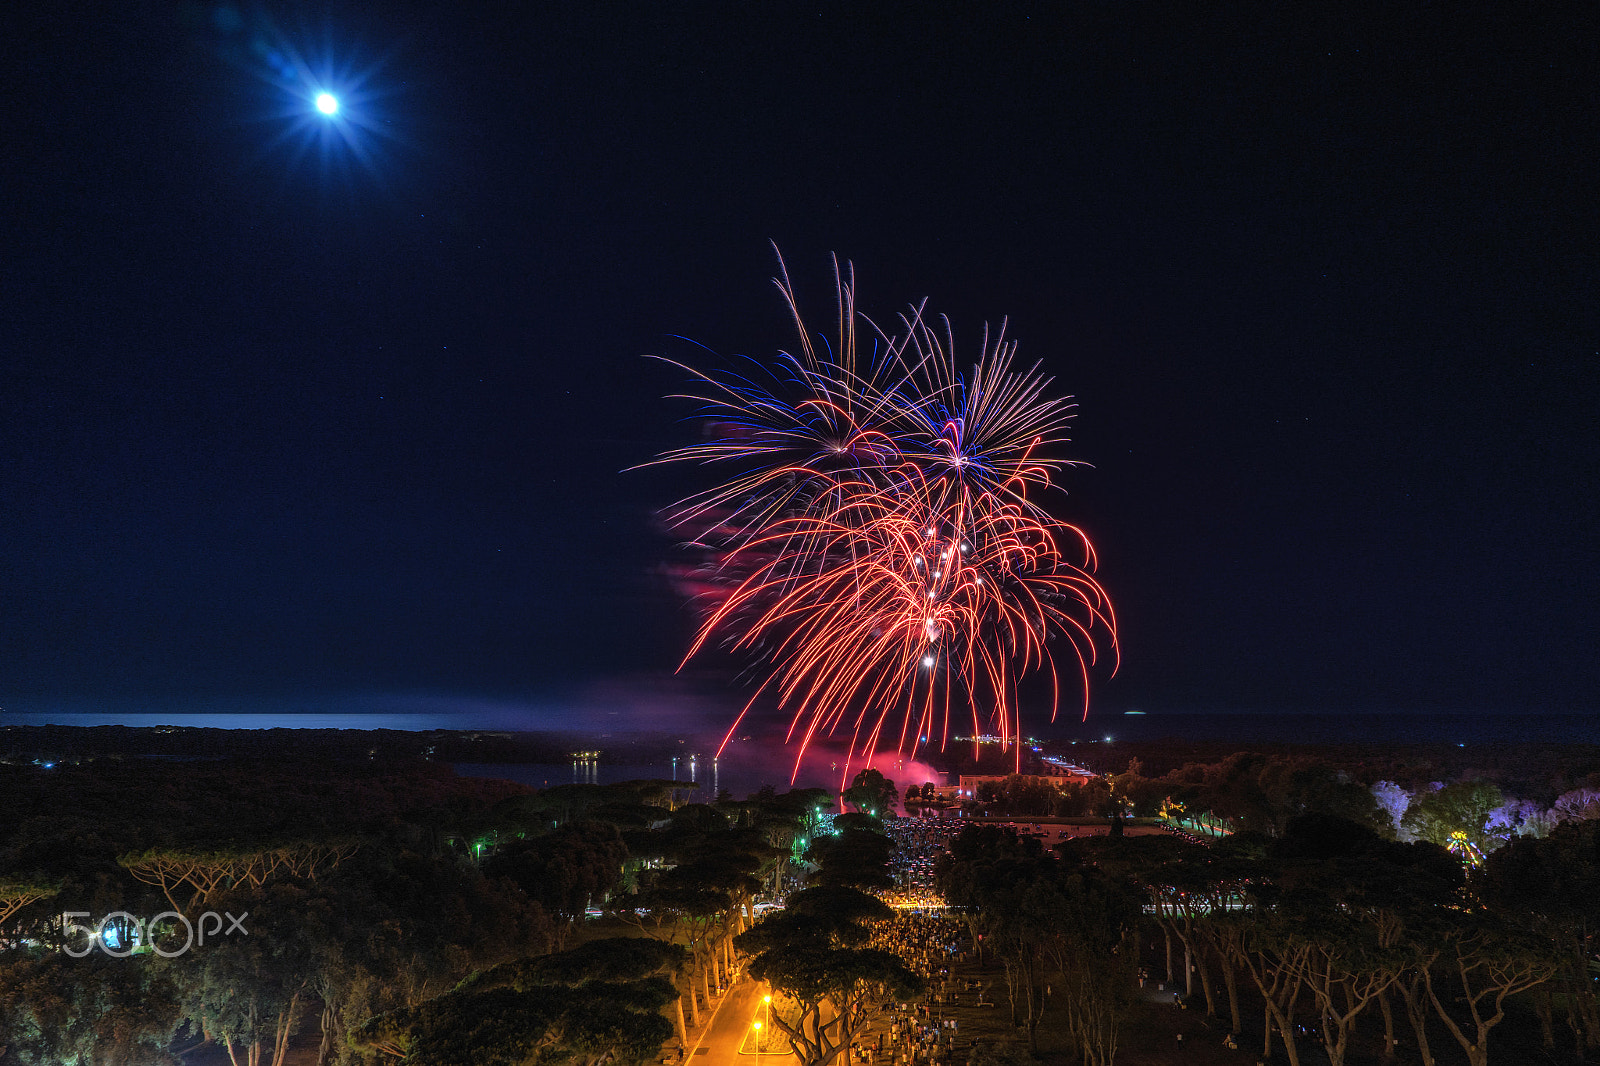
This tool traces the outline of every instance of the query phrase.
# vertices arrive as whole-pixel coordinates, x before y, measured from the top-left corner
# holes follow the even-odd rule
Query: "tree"
[[[1046,918],[1053,924],[1046,944],[1047,957],[1051,959],[1062,991],[1059,998],[1067,1017],[1067,1030],[1082,1053],[1086,1066],[1110,1066],[1115,1057],[1124,1020],[1130,1008],[1136,960],[1138,902],[1126,885],[1091,866],[1066,867]],[[1035,898],[1033,906],[1046,902],[1046,898]]]
[[[832,826],[835,836],[850,831],[861,831],[882,836],[884,829],[883,820],[875,815],[860,811],[852,811],[833,816]]]
[[[506,963],[468,979],[464,986],[504,984],[523,986],[565,985],[575,987],[591,981],[619,982],[675,974],[688,964],[688,955],[681,947],[646,938],[612,937],[593,940],[567,951]]]
[[[1001,812],[1024,816],[1047,816],[1054,810],[1059,796],[1059,790],[1047,780],[1034,776],[1013,774],[1006,777],[1001,783],[997,800],[997,807]]]
[[[769,850],[769,857],[763,867],[767,880],[767,891],[774,897],[781,895],[787,882],[791,862],[799,858],[809,845],[808,833],[815,815],[815,809],[821,790],[793,790],[780,796],[769,785],[754,797],[751,825]]]
[[[1590,820],[1558,826],[1546,839],[1520,838],[1490,855],[1476,883],[1489,906],[1545,940],[1558,967],[1552,982],[1567,1007],[1567,1021],[1576,1042],[1578,1056],[1600,1047],[1600,1004],[1591,962],[1600,950],[1600,921],[1595,902],[1600,899],[1600,821]],[[1547,1044],[1554,1044],[1550,1028],[1550,1002],[1540,1000],[1540,1011]]]
[[[96,1063],[170,1063],[167,1050],[179,1025],[179,1011],[166,976],[137,957],[116,958],[97,951],[78,959],[56,951],[38,955],[19,951],[0,957],[0,1016],[0,1061],[27,1066],[89,1066]]]
[[[1218,963],[1227,992],[1233,1034],[1241,1032],[1238,981],[1247,928],[1241,909],[1247,884],[1261,876],[1266,839],[1258,834],[1242,833],[1225,837],[1207,846],[1168,836],[1093,839],[1076,841],[1061,849],[1064,857],[1076,852],[1092,858],[1099,867],[1131,881],[1145,895],[1146,911],[1164,932],[1168,946],[1168,977],[1172,979],[1171,943],[1182,943],[1185,953],[1184,971],[1186,984],[1192,986],[1192,974],[1199,976],[1208,1014],[1217,1010],[1207,957]]]
[[[1122,1018],[1128,1006],[1135,952],[1128,939],[1138,919],[1138,899],[1118,875],[1094,860],[1092,852],[1067,849],[1060,860],[1044,853],[1038,841],[1005,828],[974,826],[960,833],[936,866],[936,882],[950,904],[965,916],[975,935],[998,954],[1004,966],[1014,1022],[1026,1030],[1031,1048],[1037,1049],[1037,1031],[1042,1018],[1046,977],[1060,989],[1070,1035],[1090,1065],[1108,1063],[1114,1058]]]
[[[859,828],[844,828],[835,835],[816,837],[806,854],[807,860],[821,866],[815,878],[819,884],[847,886],[863,889],[888,888],[894,883],[888,865],[893,843],[881,833]]]
[[[244,846],[215,847],[167,846],[121,856],[118,861],[135,880],[160,888],[173,908],[188,915],[209,904],[217,894],[241,885],[260,890],[273,877],[295,877],[315,880],[318,873],[333,868],[356,851],[359,844],[351,837],[284,841]]]
[[[1371,790],[1351,780],[1346,773],[1319,759],[1302,756],[1289,757],[1239,752],[1204,770],[1204,783],[1198,798],[1199,806],[1233,822],[1236,828],[1280,835],[1290,818],[1310,813],[1334,814],[1376,829],[1382,822],[1382,813]]]
[[[877,949],[839,948],[800,943],[767,946],[750,964],[750,973],[790,998],[797,1009],[792,1017],[782,1009],[772,1012],[772,1022],[787,1037],[794,1054],[804,1066],[827,1066],[848,1048],[865,1025],[874,1001],[885,996],[908,1000],[920,992],[923,981],[895,953]]]
[[[858,889],[840,885],[824,885],[797,892],[784,912],[767,917],[736,939],[740,949],[754,954],[748,972],[788,996],[794,1005],[793,1013],[775,1010],[772,1023],[784,1033],[803,1066],[826,1066],[846,1050],[866,1022],[873,998],[888,994],[908,999],[920,990],[922,980],[893,952],[861,947],[870,937],[866,922],[888,918],[893,912],[882,902]]]
[[[204,951],[191,951],[163,963],[177,988],[180,1005],[191,1026],[223,1045],[233,1066],[259,1066],[265,1056],[272,1066],[282,1066],[302,1005],[308,997],[312,963],[308,943],[296,927],[307,895],[300,886],[278,883],[261,892],[235,892],[224,897],[224,905],[233,913],[248,913],[255,925],[254,935],[232,935],[206,944]]]
[[[1379,781],[1371,786],[1371,791],[1381,814],[1379,831],[1391,838],[1397,837],[1400,831],[1405,813],[1411,803],[1411,793],[1392,781]]]
[[[790,998],[793,1010],[775,1010],[772,1019],[804,1066],[828,1066],[847,1048],[866,1022],[871,1002],[887,994],[908,999],[919,991],[923,982],[895,953],[864,947],[870,936],[868,923],[892,916],[891,908],[858,886],[889,882],[887,860],[892,846],[886,837],[865,829],[853,828],[815,842],[808,856],[820,864],[815,885],[792,896],[783,912],[767,916],[735,940],[740,950],[754,954],[748,970]]]
[[[1269,761],[1269,756],[1252,753],[1238,753],[1205,770],[1205,781],[1199,801],[1200,806],[1233,822],[1236,828],[1276,834],[1279,826],[1279,811],[1262,786],[1261,777]]]
[[[761,866],[761,856],[737,846],[736,840],[729,839],[724,848],[701,853],[692,860],[665,872],[656,882],[655,891],[669,893],[678,892],[721,900],[720,905],[710,918],[697,944],[697,967],[704,981],[731,982],[733,959],[731,938],[744,931],[746,914],[753,918],[753,896],[761,885],[756,875]]]
[[[320,1066],[329,1066],[345,1046],[349,1027],[393,1008],[414,1006],[447,990],[473,971],[551,949],[556,927],[540,906],[507,879],[486,877],[481,869],[446,854],[421,855],[389,841],[387,847],[368,847],[333,874],[299,885],[305,894],[271,931],[276,935],[291,935],[305,947],[307,992],[322,1003]]]
[[[1551,812],[1560,822],[1568,822],[1600,819],[1600,788],[1583,787],[1569,791],[1557,797],[1552,805]]]
[[[643,890],[628,901],[629,910],[619,912],[619,917],[641,929],[644,933],[665,943],[682,946],[688,951],[693,964],[685,975],[688,984],[678,990],[688,1017],[689,1024],[698,1024],[699,995],[710,1007],[709,976],[706,962],[710,957],[709,946],[718,923],[732,905],[732,895],[724,891],[669,884],[652,886]]]
[[[0,925],[4,924],[20,911],[32,904],[54,896],[61,888],[61,879],[45,877],[41,875],[0,875]],[[0,935],[5,931],[0,928]]]
[[[1435,846],[1387,842],[1369,827],[1333,815],[1317,814],[1293,818],[1273,850],[1275,887],[1271,900],[1288,939],[1305,947],[1302,980],[1313,998],[1321,1024],[1318,1028],[1332,1066],[1342,1066],[1357,1017],[1381,998],[1415,960],[1408,941],[1415,930],[1428,928],[1448,912],[1460,882],[1460,864]]]
[[[660,831],[630,836],[630,846],[637,855],[649,855],[667,867],[641,872],[638,892],[614,902],[618,918],[638,927],[647,935],[689,948],[693,961],[682,996],[691,1024],[697,1019],[697,992],[709,1006],[711,980],[729,977],[733,965],[731,938],[743,930],[747,913],[753,916],[753,898],[761,883],[757,875],[775,853],[761,828],[735,828],[724,811],[705,805],[687,805],[674,812],[669,824]]]
[[[898,798],[898,792],[894,782],[875,769],[868,768],[859,772],[842,795],[843,800],[876,817],[888,817],[892,815]]]
[[[685,963],[684,950],[651,940],[600,940],[556,955],[504,964],[477,975],[451,991],[423,1003],[372,1018],[353,1031],[352,1040],[361,1047],[403,1057],[412,1066],[591,1066],[606,1061],[631,1066],[655,1056],[674,1030],[661,1011],[678,997],[670,976]]]
[[[1453,833],[1459,832],[1482,853],[1490,852],[1501,843],[1486,829],[1491,813],[1505,802],[1499,787],[1484,781],[1463,781],[1445,785],[1433,791],[1426,791],[1414,797],[1403,818],[1401,829],[1417,838],[1442,846],[1449,845]]]
[[[1077,817],[1096,814],[1106,810],[1110,804],[1110,794],[1109,785],[1105,778],[1097,777],[1082,783],[1069,785],[1059,790],[1052,809],[1053,815],[1065,817]]]
[[[486,876],[508,878],[548,913],[559,920],[556,948],[562,947],[575,924],[582,920],[590,905],[604,900],[619,886],[628,851],[620,831],[613,825],[601,821],[583,820],[568,823],[545,835],[513,841],[497,849],[482,865]]]
[[[1504,1019],[1506,998],[1533,988],[1551,979],[1559,967],[1531,938],[1491,918],[1465,918],[1450,938],[1441,959],[1443,972],[1438,979],[1431,968],[1422,972],[1428,997],[1441,1021],[1467,1056],[1470,1066],[1488,1066],[1488,1040],[1493,1029]],[[1441,985],[1449,990],[1441,997]]]

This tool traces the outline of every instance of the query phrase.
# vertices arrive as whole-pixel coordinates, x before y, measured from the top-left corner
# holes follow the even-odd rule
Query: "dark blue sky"
[[[692,354],[681,334],[728,355],[790,346],[768,241],[780,244],[815,322],[830,316],[829,252],[856,262],[862,308],[883,318],[923,296],[969,340],[998,318],[1082,405],[1061,512],[1090,531],[1122,623],[1123,671],[1097,687],[1097,708],[1598,712],[1600,256],[1595,8],[1553,5],[1477,17],[1435,5],[1237,8],[1105,3],[1025,6],[450,4],[236,6],[35,4],[9,13],[0,311],[0,707],[36,709],[94,700],[299,699],[386,692],[501,699],[585,690],[671,671],[691,620],[658,573],[673,553],[651,513],[696,483],[694,472],[618,472],[697,433],[662,396],[680,382],[643,353]],[[349,144],[309,118],[295,59],[346,92]]]

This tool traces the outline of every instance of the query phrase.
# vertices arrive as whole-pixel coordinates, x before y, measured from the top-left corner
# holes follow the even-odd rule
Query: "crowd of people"
[[[947,1062],[965,1062],[967,1047],[958,1044],[959,1030],[954,1019],[938,1017],[928,1004],[894,1004],[886,1008],[886,1024],[852,1047],[852,1061],[890,1066],[944,1066]]]
[[[988,1006],[981,983],[953,978],[952,973],[972,947],[971,933],[962,918],[948,913],[934,883],[934,864],[968,823],[961,820],[888,819],[883,829],[895,844],[891,863],[895,886],[879,895],[896,910],[894,916],[876,925],[868,946],[896,952],[927,981],[927,991],[919,1002],[886,1004],[850,1049],[850,1063],[877,1066],[963,1066],[972,1056],[975,1041],[961,1032],[954,1008]],[[1105,827],[1046,826],[1021,822],[1011,824],[1019,833],[1037,835],[1049,844],[1062,837],[1106,832]]]
[[[965,954],[970,945],[970,937],[964,921],[933,910],[906,909],[897,911],[892,918],[876,925],[869,946],[897,953],[933,987],[941,984],[948,977],[950,966]]]
[[[951,976],[973,945],[967,922],[948,912],[934,884],[935,864],[968,822],[899,818],[886,820],[884,831],[895,845],[891,860],[894,888],[878,894],[896,910],[894,916],[876,924],[868,946],[894,952],[927,981],[927,991],[917,1002],[884,1004],[850,1048],[849,1063],[868,1066],[964,1066],[975,1052],[977,1040],[961,1032],[957,1017],[969,1015],[958,1008],[991,1006],[982,983]],[[1058,840],[1079,836],[1105,835],[1109,830],[1103,825],[1036,824],[1023,821],[1008,824],[1020,834],[1040,837],[1048,848]],[[1143,988],[1150,975],[1140,970],[1140,983]],[[1186,838],[1188,834],[1168,826],[1163,828]]]
[[[935,862],[947,849],[952,838],[961,831],[964,823],[949,821],[931,821],[904,818],[888,820],[884,830],[896,846],[892,863],[895,888],[883,894],[884,900],[894,906],[933,907],[941,905],[942,901],[933,884]]]
[[[919,1003],[891,1003],[852,1049],[852,1062],[890,1066],[937,1066],[966,1062],[970,1042],[960,1042],[956,1019],[943,1016],[945,1007],[958,1005],[964,993],[974,1003],[982,993],[957,989],[949,974],[972,945],[966,923],[946,913],[933,883],[934,865],[962,824],[894,818],[885,829],[896,845],[892,863],[896,886],[883,897],[897,909],[895,915],[875,927],[869,946],[895,952],[926,980],[928,991]]]

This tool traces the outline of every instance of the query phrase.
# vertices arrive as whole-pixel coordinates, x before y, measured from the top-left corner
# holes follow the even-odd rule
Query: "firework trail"
[[[936,330],[921,305],[911,307],[891,335],[856,311],[853,278],[834,267],[838,314],[834,344],[821,349],[811,340],[781,258],[777,286],[788,304],[801,342],[797,353],[781,352],[767,382],[678,365],[696,383],[700,413],[717,435],[707,442],[669,451],[655,460],[729,467],[723,481],[668,508],[665,519],[711,557],[701,625],[684,662],[714,642],[757,658],[765,676],[728,736],[759,697],[769,693],[792,715],[788,739],[800,741],[795,767],[814,738],[849,734],[851,755],[869,758],[884,743],[902,752],[936,741],[943,748],[953,719],[969,719],[976,736],[986,716],[1006,746],[1019,740],[1018,684],[1039,672],[1051,679],[1053,720],[1061,697],[1059,670],[1069,666],[1087,716],[1089,672],[1102,646],[1116,662],[1116,626],[1108,596],[1092,575],[1095,554],[1083,531],[1051,516],[1035,500],[1070,462],[1047,454],[1063,441],[1074,404],[1044,396],[1051,379],[1013,366],[1016,344],[987,334],[969,374],[958,371],[949,323]],[[860,351],[861,333],[870,338],[870,354]]]

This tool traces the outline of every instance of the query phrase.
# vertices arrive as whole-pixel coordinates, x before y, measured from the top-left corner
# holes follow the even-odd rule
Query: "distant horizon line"
[[[395,728],[423,731],[427,729],[527,732],[574,732],[604,728],[620,732],[685,733],[684,723],[637,724],[593,719],[577,722],[562,714],[559,721],[542,722],[538,710],[486,712],[482,710],[430,711],[399,710],[323,711],[315,709],[142,711],[10,711],[0,708],[0,728],[11,726],[91,727],[102,724],[147,728],[165,725],[194,725],[197,719],[227,721],[227,728],[274,728],[274,721],[296,721],[290,728],[370,728],[361,724],[343,725],[334,723],[365,723],[377,718],[409,723]],[[1092,728],[1125,717],[1162,718],[1433,718],[1537,719],[1596,718],[1600,711],[1529,711],[1501,712],[1441,710],[1376,711],[1372,710],[1303,710],[1278,712],[1253,710],[1134,710],[1104,712],[1085,721],[1045,722],[1024,730],[1031,735]],[[705,730],[721,729],[720,721],[715,719],[702,724]],[[244,725],[247,720],[259,720],[262,724]],[[315,719],[318,725],[300,724]]]

